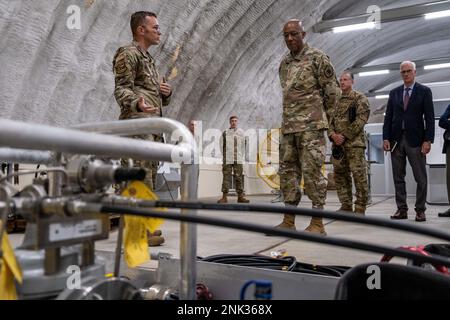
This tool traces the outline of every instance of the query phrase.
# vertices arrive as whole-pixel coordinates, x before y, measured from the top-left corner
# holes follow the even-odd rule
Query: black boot
[[[450,217],[450,209],[448,209],[448,210],[444,212],[438,213],[438,217]]]

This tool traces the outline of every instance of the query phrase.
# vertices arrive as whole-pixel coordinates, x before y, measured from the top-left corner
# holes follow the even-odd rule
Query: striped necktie
[[[405,93],[403,98],[404,108],[405,112],[407,109],[410,98],[409,91],[410,93],[411,88],[405,88]]]

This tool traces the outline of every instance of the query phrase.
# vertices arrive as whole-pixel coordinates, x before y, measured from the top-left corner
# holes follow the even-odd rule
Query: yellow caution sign
[[[6,231],[3,235],[2,248],[3,256],[0,262],[0,300],[17,300],[17,295],[16,288],[14,280],[16,280],[20,284],[22,284],[23,279],[21,270],[19,266],[15,257],[14,252],[10,243]]]
[[[159,218],[149,218],[126,215],[124,219],[125,224],[124,239],[124,255],[127,265],[131,268],[136,267],[146,262],[150,259],[148,241],[147,230],[153,232],[158,229],[160,225],[165,221]],[[122,192],[122,196],[146,200],[157,200],[158,198],[145,184],[139,181],[134,181]]]
[[[262,142],[259,147],[256,167],[258,176],[272,189],[280,189],[280,178],[278,174],[279,166],[279,151],[280,129],[271,129],[267,134],[266,138]]]
[[[256,167],[258,176],[271,188],[276,190],[280,189],[280,177],[278,173],[280,165],[279,156],[279,149],[281,129],[272,129],[268,131],[268,132],[266,137],[259,146],[257,158],[257,165]],[[322,164],[321,170],[324,177],[326,176],[326,169],[325,164]],[[300,188],[304,190],[304,181],[302,176],[300,184]]]

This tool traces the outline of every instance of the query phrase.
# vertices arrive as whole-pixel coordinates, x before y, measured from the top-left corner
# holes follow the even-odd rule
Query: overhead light
[[[450,81],[443,81],[441,82],[436,82],[424,83],[423,85],[431,87],[435,87],[444,86],[450,85]]]
[[[424,70],[440,69],[443,68],[450,68],[450,63],[445,63],[441,64],[429,65],[424,66]]]
[[[367,7],[366,13],[350,16],[331,19],[327,19],[320,21],[313,26],[312,30],[317,33],[340,30],[339,26],[345,26],[362,25],[370,28],[374,28],[372,26],[365,24],[369,21],[376,21],[376,28],[385,23],[396,22],[409,19],[416,19],[419,17],[423,17],[426,19],[430,19],[450,16],[450,0],[430,0],[425,3],[401,6],[388,9],[387,7],[382,9],[377,6],[371,6]],[[423,1],[407,1],[410,3],[425,2]],[[374,1],[370,3],[375,3],[378,1]],[[341,31],[347,31],[345,28]],[[352,27],[350,30],[354,30]]]
[[[336,27],[333,28],[333,33],[339,33],[343,32],[359,30],[366,29],[374,29],[376,25],[375,22],[367,22],[365,23],[355,24],[351,25]]]
[[[370,76],[378,75],[389,74],[390,72],[390,71],[386,69],[387,70],[379,70],[373,71],[361,72],[357,74],[361,77]]]
[[[443,98],[439,99],[433,99],[433,102],[443,102],[441,101],[445,102],[450,101],[450,98]]]
[[[376,94],[375,99],[388,99],[389,97],[389,95],[377,95]]]
[[[450,10],[443,10],[445,11],[441,11],[430,13],[428,13],[424,15],[425,19],[432,19],[446,17],[450,17]]]

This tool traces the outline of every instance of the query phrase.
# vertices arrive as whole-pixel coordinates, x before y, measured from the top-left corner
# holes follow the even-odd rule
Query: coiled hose
[[[203,258],[199,258],[200,261],[234,265],[251,267],[293,272],[329,276],[340,277],[351,267],[341,266],[322,266],[298,262],[294,256],[288,256],[280,258],[275,258],[259,255],[243,255],[223,254],[221,255],[215,255]]]

